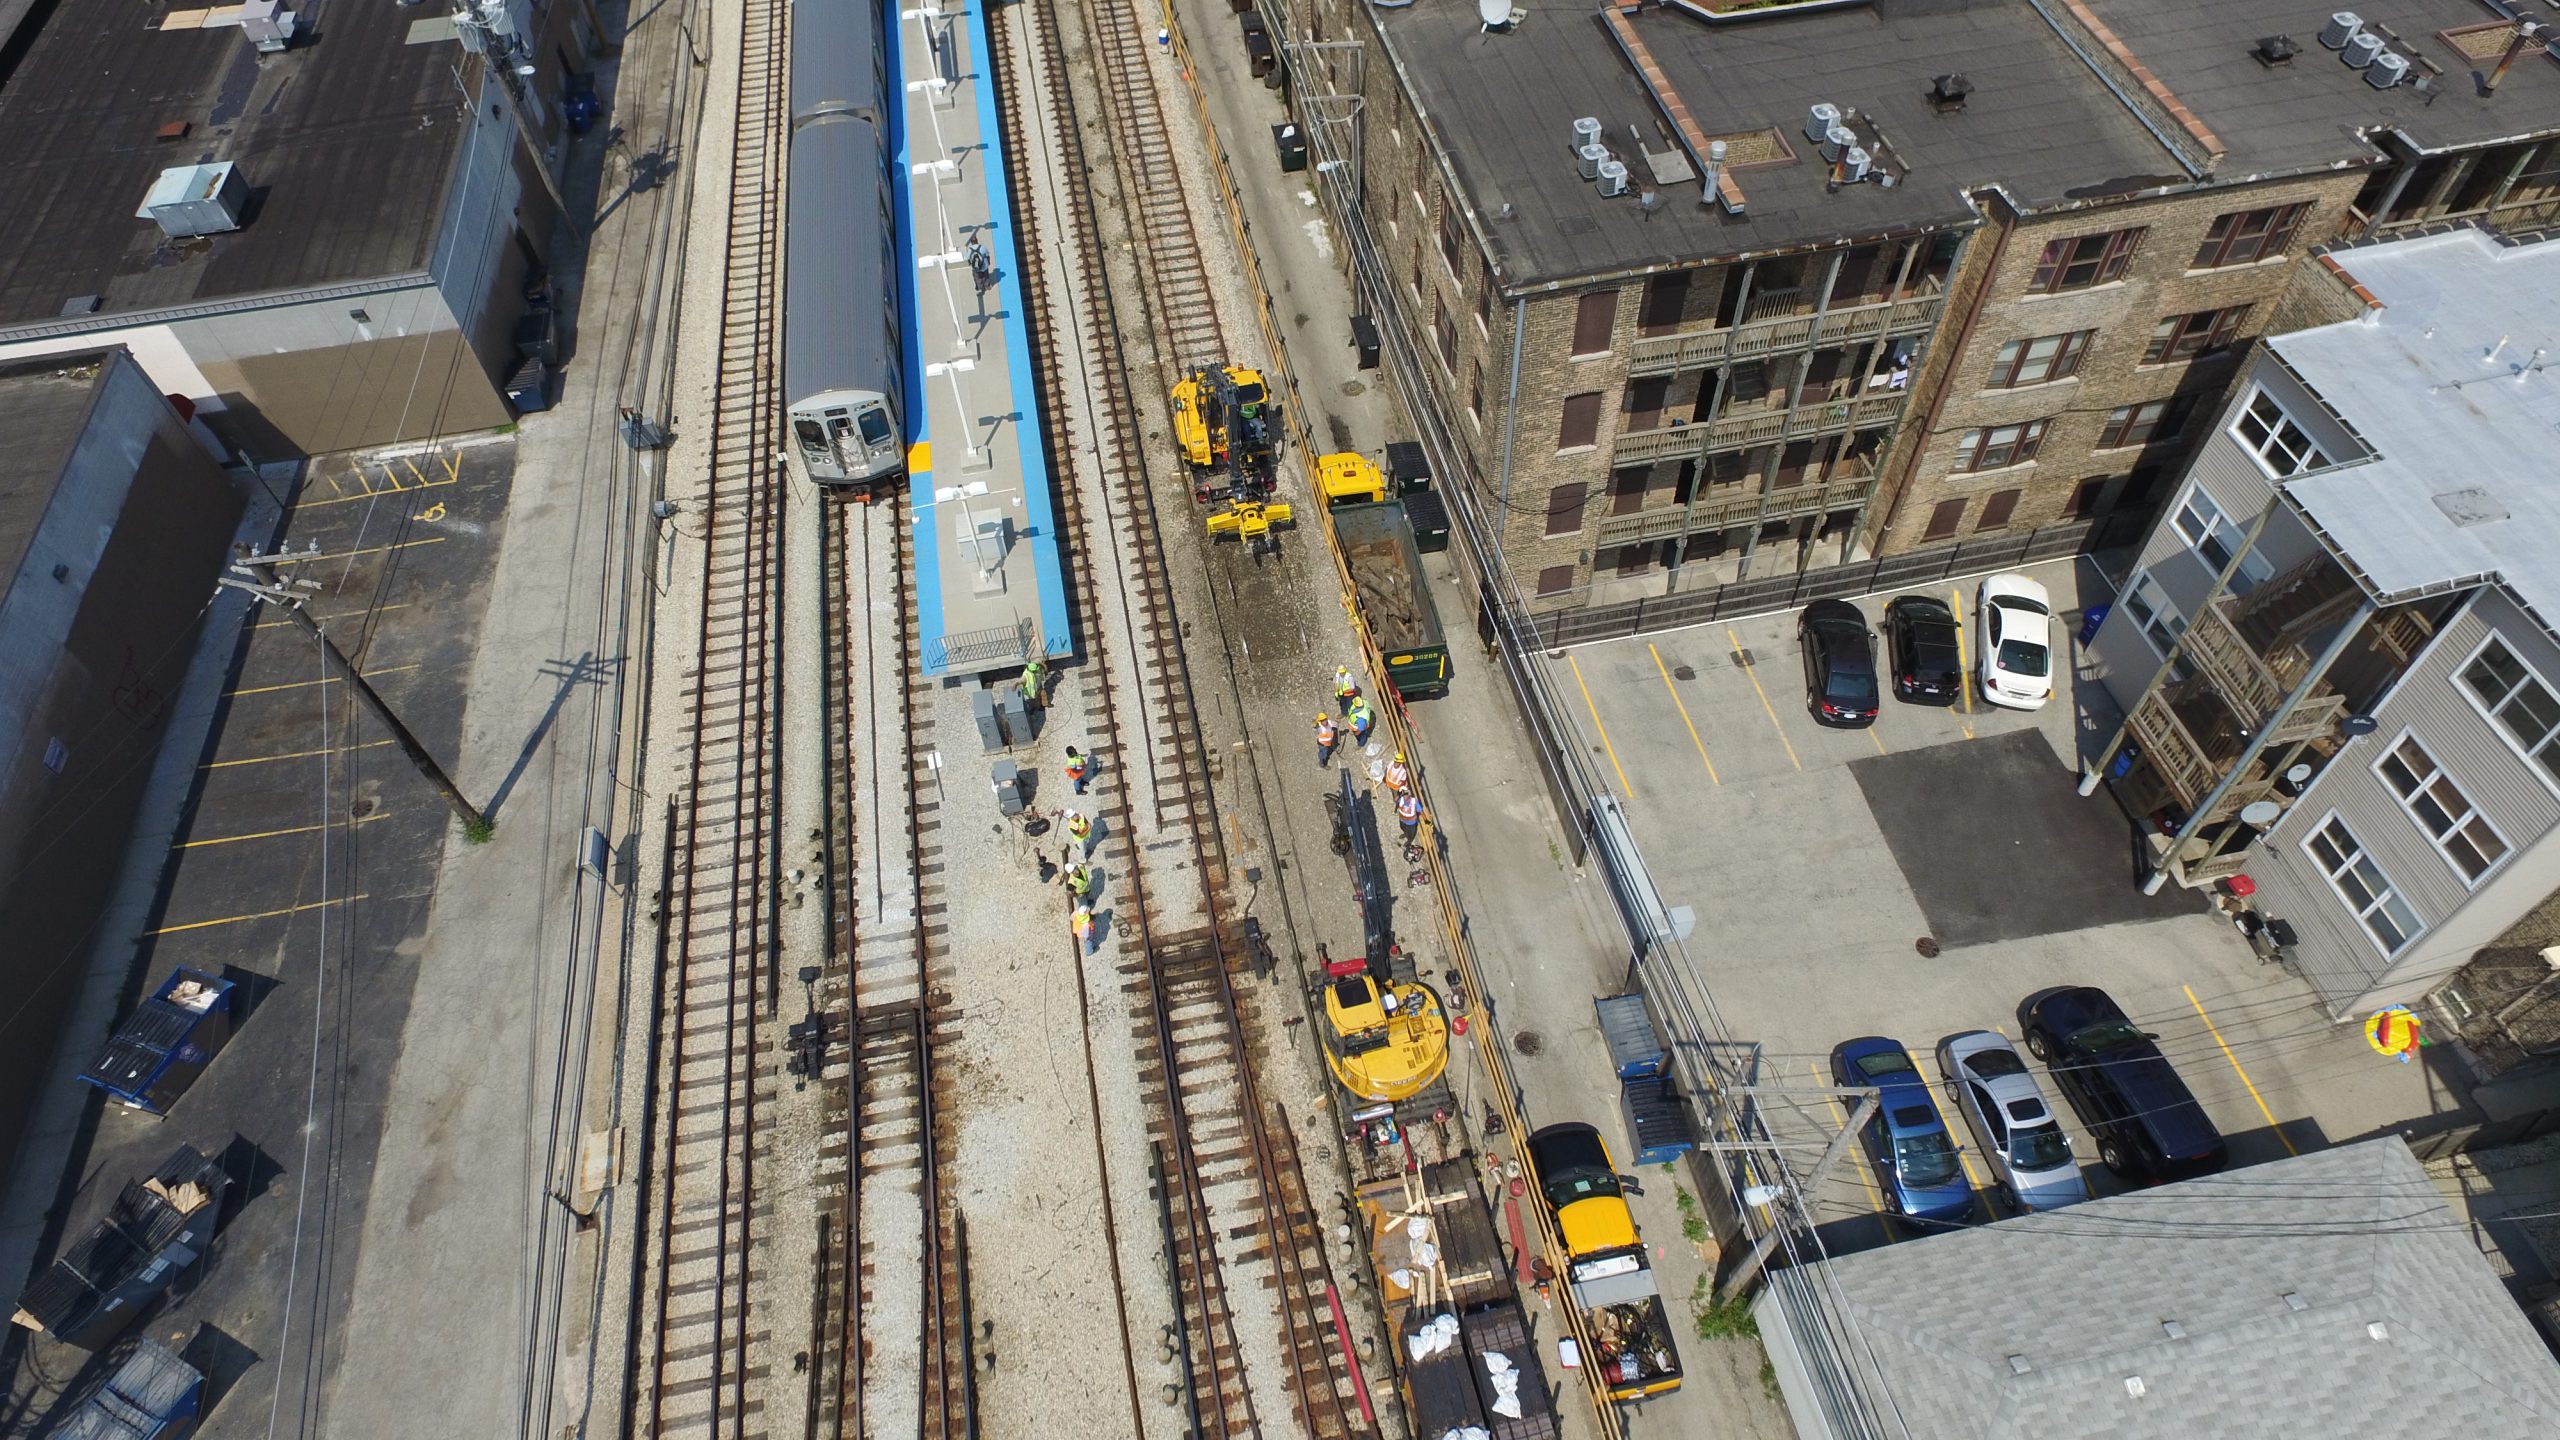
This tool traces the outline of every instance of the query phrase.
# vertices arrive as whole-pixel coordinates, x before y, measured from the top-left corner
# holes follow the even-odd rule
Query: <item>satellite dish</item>
[[[2272,800],[2259,800],[2244,806],[2239,813],[2240,820],[2254,829],[2263,830],[2273,825],[2282,813],[2282,807]]]
[[[2349,715],[2339,722],[2339,728],[2343,735],[2351,738],[2371,734],[2378,729],[2379,722],[2376,717],[2364,714]]]
[[[1512,8],[1511,0],[1479,0],[1479,14],[1484,29],[1489,30],[1508,25]]]

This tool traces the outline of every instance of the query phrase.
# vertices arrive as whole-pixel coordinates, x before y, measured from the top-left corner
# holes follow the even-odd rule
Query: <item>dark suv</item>
[[[1838,727],[1863,727],[1874,723],[1879,709],[1879,692],[1871,633],[1860,610],[1847,601],[1825,599],[1807,606],[1799,619],[1799,642],[1805,670],[1808,709],[1817,723]]]
[[[2156,1045],[2157,1037],[2136,1027],[2111,997],[2095,987],[2077,986],[2039,992],[2021,1003],[2017,1016],[2030,1052],[2048,1065],[2059,1088],[2098,1141],[2100,1160],[2119,1176],[2138,1184],[2151,1184],[2217,1173],[2229,1160],[2223,1138]]]

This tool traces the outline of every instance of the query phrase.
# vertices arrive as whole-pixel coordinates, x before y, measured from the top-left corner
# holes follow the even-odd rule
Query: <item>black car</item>
[[[2134,1183],[2151,1184],[2220,1172],[2229,1160],[2223,1138],[2155,1043],[2157,1037],[2135,1026],[2111,997],[2095,987],[2077,986],[2041,992],[2022,1001],[2017,1014],[2029,1051],[2048,1065],[2058,1086],[2099,1143],[2099,1157],[2110,1170]]]
[[[1871,632],[1858,608],[1847,601],[1825,599],[1810,604],[1800,616],[1798,632],[1805,673],[1808,709],[1818,723],[1839,727],[1863,727],[1874,723],[1879,707],[1879,692]]]
[[[1955,705],[1963,686],[1958,624],[1949,605],[1932,597],[1915,595],[1896,598],[1887,606],[1885,626],[1894,692],[1899,699],[1916,704]]]

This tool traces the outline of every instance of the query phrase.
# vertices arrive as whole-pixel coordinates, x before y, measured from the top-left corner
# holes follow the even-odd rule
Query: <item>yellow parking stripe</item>
[[[1631,800],[1635,797],[1617,756],[1575,659],[1569,653],[1567,658],[1596,729],[1618,778],[1621,793]]]
[[[325,678],[238,689],[230,692],[233,697],[277,692],[321,685],[337,682],[337,677],[333,675]],[[370,680],[380,676],[418,669],[421,665],[413,663],[360,672],[364,678]]]
[[[1803,768],[1775,715],[1774,711],[1756,675],[1756,669],[1750,662],[1736,632],[1729,626],[1728,636],[1748,678],[1785,750],[1794,768],[1801,772]]]
[[[328,824],[314,824],[227,836],[188,840],[180,843],[176,848],[187,849],[312,833],[331,827],[336,821]],[[377,812],[354,818],[347,823],[357,825],[385,818],[392,812]]]
[[[1961,1111],[1955,1097],[1947,1093],[1919,1055],[1914,1052],[1912,1061],[1931,1093],[1932,1102],[1940,1112],[1941,1123],[1947,1126],[1950,1141],[1955,1147],[1970,1182],[1989,1209],[1994,1187],[1987,1184],[1970,1159],[1970,1147],[1959,1142],[1959,1134],[1970,1139],[1970,1131],[1964,1127]]]
[[[351,745],[212,761],[198,767],[205,770],[252,765],[312,757],[324,754],[339,754],[357,750],[390,746],[394,741],[384,739]]]
[[[1960,587],[1951,587],[1950,593],[1956,624],[1956,638],[1959,655],[1959,672],[1958,679],[1962,713],[1959,723],[1965,739],[1975,738],[1970,722],[1972,714],[1971,696],[1973,687],[1965,639],[1966,627],[1963,598]]]
[[[1877,728],[1873,723],[1863,728],[1880,756],[1888,753],[1877,733]]]
[[[348,615],[313,615],[325,627],[349,618],[368,618],[407,608],[411,602],[398,602],[369,608],[369,610],[352,612]],[[297,621],[289,617],[280,617],[259,621],[251,628],[258,629],[297,625]]]
[[[367,893],[358,894],[305,903],[272,910],[232,915],[160,927],[143,933],[147,936],[160,936],[283,916],[368,899]]]
[[[456,480],[427,480],[422,484],[400,485],[387,485],[380,489],[369,489],[353,494],[341,494],[331,497],[298,501],[293,507],[296,513],[309,509],[379,498],[397,494],[410,494],[422,489],[446,487],[456,484]]]
[[[2300,1153],[2273,1115],[2254,1083],[2216,1027],[2191,986],[2183,986],[2187,997],[2225,1057],[2241,1080],[2270,1128],[2292,1156]]]
[[[1691,718],[1672,683],[1661,656],[1653,644],[1648,641],[1648,650],[1656,661],[1657,669],[1689,732],[1712,783],[1720,786],[1720,780]]]

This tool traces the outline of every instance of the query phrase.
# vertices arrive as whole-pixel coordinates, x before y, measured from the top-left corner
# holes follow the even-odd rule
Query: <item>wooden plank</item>
[[[1670,121],[1694,165],[1704,172],[1709,166],[1709,146],[1711,142],[1639,37],[1627,12],[1613,6],[1602,12],[1605,23],[1656,103]],[[1729,165],[1717,173],[1717,196],[1727,210],[1738,213],[1745,209],[1745,197]]]

